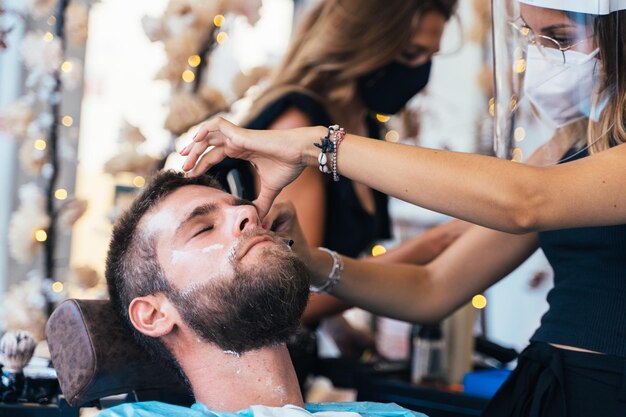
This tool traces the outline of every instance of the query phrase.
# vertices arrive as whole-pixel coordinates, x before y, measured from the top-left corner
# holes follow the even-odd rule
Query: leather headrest
[[[122,322],[108,301],[69,299],[60,304],[50,317],[46,326],[46,335],[53,365],[56,369],[61,389],[68,403],[73,406],[79,406],[106,396],[144,390],[163,390],[173,393],[191,395],[181,377],[173,369],[153,360],[134,340],[129,330]]]

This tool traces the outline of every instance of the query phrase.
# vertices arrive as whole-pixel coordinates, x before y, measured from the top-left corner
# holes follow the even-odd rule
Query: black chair
[[[50,317],[46,327],[46,335],[53,365],[56,370],[61,390],[68,404],[74,407],[100,405],[101,398],[122,394],[131,394],[134,400],[158,400],[183,405],[193,404],[193,396],[179,374],[161,363],[157,363],[141,348],[135,343],[129,330],[120,320],[108,301],[69,299],[60,304]]]

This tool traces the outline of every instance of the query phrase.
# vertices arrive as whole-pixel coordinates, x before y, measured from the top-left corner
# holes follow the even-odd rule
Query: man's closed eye
[[[214,229],[214,225],[210,225],[202,228],[193,235],[193,237],[196,237],[206,232],[208,232]]]

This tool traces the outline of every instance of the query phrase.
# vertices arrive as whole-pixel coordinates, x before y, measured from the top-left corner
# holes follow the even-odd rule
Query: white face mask
[[[600,67],[600,61],[595,57],[599,51],[598,48],[588,55],[574,51],[566,51],[566,64],[558,63],[563,60],[561,51],[549,48],[543,48],[543,55],[535,45],[528,45],[526,73],[524,83],[524,91],[533,105],[539,110],[540,114],[557,127],[561,127],[574,121],[589,117],[596,119],[606,103],[606,99],[592,109],[592,98],[594,94],[594,87],[597,80],[596,76]],[[547,59],[546,54],[554,55],[554,59]]]

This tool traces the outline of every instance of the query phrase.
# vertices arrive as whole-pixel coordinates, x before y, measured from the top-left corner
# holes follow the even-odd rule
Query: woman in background
[[[438,50],[445,24],[454,12],[457,0],[323,0],[303,18],[284,57],[275,70],[269,84],[254,102],[249,114],[242,124],[251,129],[284,129],[310,126],[339,124],[351,132],[377,139],[381,139],[381,127],[375,114],[394,114],[400,111],[411,98],[425,87],[429,78],[432,57]],[[375,241],[391,237],[386,195],[345,177],[336,184],[316,168],[306,168],[300,177],[281,192],[278,201],[293,201],[308,242],[314,246],[324,246],[348,256],[355,257],[368,250]],[[425,263],[437,255],[467,227],[465,223],[457,221],[435,228],[379,257],[375,261],[394,261]],[[315,326],[323,317],[344,311],[349,305],[328,295],[314,295],[311,299],[303,318],[304,325]],[[248,192],[244,197],[254,199],[255,177],[247,162],[230,159],[213,168],[210,173],[222,179],[232,168],[237,168]]]

